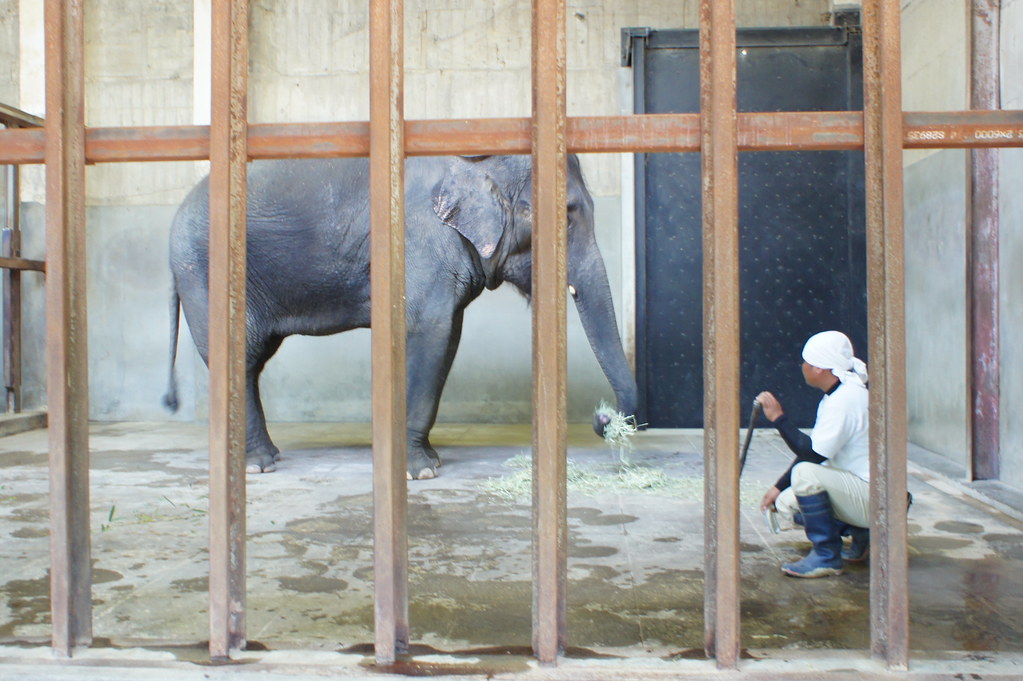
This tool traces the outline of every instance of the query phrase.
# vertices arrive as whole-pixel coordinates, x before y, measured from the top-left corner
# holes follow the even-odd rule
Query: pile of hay
[[[702,497],[704,493],[704,479],[702,474],[672,477],[659,468],[625,461],[584,465],[567,459],[567,492],[587,496],[594,496],[605,493],[644,493],[693,499]],[[532,492],[532,456],[524,452],[511,458],[503,464],[512,470],[508,475],[490,478],[481,483],[478,489],[482,492],[510,502],[529,502]],[[740,503],[745,506],[758,504],[764,492],[761,484],[742,481],[740,487]]]
[[[587,495],[594,495],[606,492],[630,491],[635,492],[655,492],[681,489],[683,481],[670,479],[663,471],[648,467],[634,465],[626,462],[583,467],[569,458],[567,462],[567,484],[569,491]],[[521,454],[507,460],[504,465],[512,469],[511,473],[503,477],[489,478],[481,484],[480,491],[510,501],[528,500],[532,492],[532,460],[530,454]]]
[[[633,451],[632,438],[640,427],[633,416],[626,416],[602,400],[594,414],[597,422],[605,423],[604,438],[616,454],[614,462],[580,464],[569,458],[566,463],[568,492],[592,497],[604,493],[651,493],[690,499],[702,498],[704,491],[704,479],[702,474],[669,476],[664,470],[655,466],[631,462],[627,453]],[[486,479],[479,487],[480,491],[508,501],[520,502],[529,500],[532,493],[532,457],[528,452],[507,459],[504,465],[512,470],[508,475]],[[753,481],[740,481],[740,503],[744,505],[758,505],[764,491],[760,483]]]

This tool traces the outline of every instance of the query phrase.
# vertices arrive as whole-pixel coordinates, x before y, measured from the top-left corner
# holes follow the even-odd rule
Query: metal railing
[[[17,413],[22,411],[22,331],[21,275],[23,271],[45,271],[45,264],[41,261],[25,259],[21,255],[21,194],[20,167],[12,163],[3,166],[3,189],[5,196],[5,212],[0,245],[0,266],[3,270],[3,295],[2,304],[3,326],[3,368],[6,393],[4,401],[7,413]],[[0,102],[0,125],[10,129],[40,128],[43,124],[42,119]]]

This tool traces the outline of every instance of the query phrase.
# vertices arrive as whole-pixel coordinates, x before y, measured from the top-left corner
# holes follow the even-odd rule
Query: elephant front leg
[[[462,311],[458,310],[451,318],[418,321],[416,329],[409,329],[407,347],[407,363],[408,479],[428,479],[436,477],[441,462],[440,457],[429,441],[429,436],[436,419],[441,395],[459,343],[462,326]]]

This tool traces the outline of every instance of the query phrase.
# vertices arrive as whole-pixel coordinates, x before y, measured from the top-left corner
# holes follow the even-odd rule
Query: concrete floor
[[[702,431],[650,431],[636,435],[628,467],[635,479],[617,477],[617,456],[584,426],[572,427],[569,454],[574,481],[569,490],[570,541],[568,639],[573,658],[612,656],[658,660],[703,657]],[[277,472],[248,478],[248,638],[253,651],[340,651],[366,657],[373,637],[370,429],[365,425],[277,424],[270,431],[284,453]],[[171,652],[176,659],[203,660],[207,637],[207,467],[205,426],[175,423],[116,423],[91,426],[92,547],[94,563],[94,649],[142,648]],[[531,521],[529,499],[496,497],[487,480],[509,481],[517,472],[508,460],[529,452],[528,426],[438,426],[432,439],[445,461],[439,479],[409,483],[410,618],[416,653],[515,653],[528,651],[531,639]],[[916,499],[909,516],[911,647],[914,651],[1023,652],[1023,522],[958,491],[957,484],[911,464],[910,489]],[[770,535],[756,507],[762,494],[790,461],[782,442],[772,431],[758,430],[742,481],[742,645],[749,650],[869,650],[869,567],[849,564],[843,577],[802,581],[783,576],[778,565],[805,552],[809,546],[799,530]],[[36,430],[0,438],[0,651],[48,644],[49,630],[46,430]],[[669,483],[660,489],[641,489],[641,484]]]

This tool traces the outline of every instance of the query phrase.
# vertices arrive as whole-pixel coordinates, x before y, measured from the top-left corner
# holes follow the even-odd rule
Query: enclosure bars
[[[4,168],[5,176],[5,212],[0,250],[0,267],[3,267],[3,297],[2,304],[3,326],[3,373],[6,392],[4,402],[7,414],[21,412],[21,363],[22,359],[21,344],[21,268],[5,266],[20,257],[21,243],[20,218],[20,170],[18,165],[8,165]]]
[[[580,116],[567,119],[567,147],[570,153],[696,152],[700,149],[699,114],[647,114],[620,116]],[[863,150],[863,113],[862,112],[774,112],[738,113],[738,149],[742,151],[824,150]],[[1023,147],[1023,110],[988,110],[943,112],[902,112],[902,149],[974,149]],[[526,154],[531,152],[530,119],[417,120],[405,122],[405,148],[407,156],[466,154]],[[94,127],[85,130],[85,150],[87,163],[198,161],[209,159],[209,132],[206,126],[150,127]],[[249,159],[366,157],[369,153],[368,122],[339,122],[331,123],[249,124]],[[0,130],[0,162],[23,164],[44,163],[44,131],[33,129]]]
[[[566,87],[565,3],[561,0],[532,0],[532,152],[533,232],[532,304],[533,510],[533,652],[542,664],[552,665],[566,646],[568,532],[567,527],[567,403],[566,292],[567,288]]]
[[[53,651],[69,657],[75,647],[92,643],[91,591],[91,554],[89,526],[89,479],[85,229],[84,68],[83,64],[84,26],[81,0],[47,0],[44,9],[46,32],[46,107],[48,114],[45,120],[47,281],[46,286],[47,342],[47,386],[49,411],[50,545],[50,586]]]
[[[210,656],[214,659],[229,659],[231,652],[244,648],[246,632],[246,519],[245,515],[246,437],[246,200],[248,56],[248,0],[215,0],[212,5],[211,106],[210,144],[209,225],[209,453],[210,488],[209,581]]]
[[[739,378],[739,255],[735,0],[701,0],[699,33],[703,269],[704,437],[704,504],[705,510],[704,555],[705,562],[704,605],[705,651],[724,669],[736,668],[740,649],[740,577],[738,488]]]
[[[908,668],[908,570],[906,504],[907,473],[906,468],[907,447],[906,420],[903,207],[903,159],[901,131],[900,4],[897,0],[866,0],[863,6],[864,115],[868,320],[871,367],[870,432],[871,513],[873,517],[870,566],[871,584],[871,649],[875,657],[885,660],[890,669]]]
[[[0,246],[0,266],[3,270],[3,298],[2,305],[4,346],[3,351],[3,369],[6,392],[4,401],[7,413],[21,413],[22,361],[21,330],[22,326],[21,285],[21,273],[26,270],[45,271],[44,262],[28,260],[21,257],[20,176],[20,168],[17,164],[3,165],[4,170],[5,213],[3,223],[2,242]],[[0,125],[13,128],[26,127],[41,127],[44,120],[0,103]]]
[[[48,283],[49,356],[51,399],[52,570],[53,648],[61,656],[90,639],[88,513],[83,250],[84,161],[200,159],[210,154],[212,141],[203,128],[119,128],[85,131],[82,121],[82,21],[80,0],[47,0],[47,106],[54,115],[43,134],[29,130],[0,130],[0,162],[47,163],[48,264],[61,272]],[[896,669],[906,665],[905,590],[905,497],[905,406],[900,365],[904,353],[901,308],[901,203],[901,161],[896,162],[902,147],[924,148],[1023,146],[1023,115],[1019,112],[960,112],[934,114],[900,114],[897,92],[898,6],[893,1],[865,3],[866,32],[878,35],[864,76],[872,95],[863,119],[850,112],[811,114],[754,114],[738,116],[739,149],[829,148],[850,150],[869,143],[867,168],[884,163],[869,182],[871,230],[869,263],[871,293],[870,324],[872,345],[879,343],[873,362],[875,418],[882,413],[883,432],[872,434],[872,468],[890,477],[874,478],[875,503],[883,505],[874,529],[882,559],[872,569],[872,649]],[[579,152],[696,150],[691,116],[573,118],[566,127],[568,149]],[[529,143],[521,120],[416,122],[407,123],[407,149],[417,154],[492,151],[526,153]],[[365,124],[255,126],[249,140],[249,158],[363,155],[368,151]],[[718,646],[729,637],[737,639],[737,623],[728,631],[715,633]],[[735,353],[728,357],[715,354],[715,361],[738,361]],[[214,92],[214,99],[228,97],[227,88]],[[856,120],[863,120],[867,131],[856,130]]]
[[[975,149],[967,152],[966,230],[967,264],[967,319],[970,330],[967,335],[967,431],[970,435],[969,479],[999,479],[1000,418],[999,303],[998,295],[999,257],[999,198],[998,194],[999,154],[998,149]],[[970,0],[970,57],[969,102],[971,109],[996,109],[1000,107],[1000,0]]]
[[[372,385],[375,613],[375,657],[379,664],[393,663],[397,655],[406,652],[409,644],[406,509],[407,502],[406,363],[404,196],[403,41],[403,0],[372,0],[370,6],[370,154]]]

